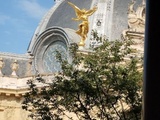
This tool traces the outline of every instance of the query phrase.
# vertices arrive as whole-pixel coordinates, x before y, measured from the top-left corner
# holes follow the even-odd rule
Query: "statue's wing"
[[[73,7],[73,8],[75,11],[77,17],[79,17],[81,15],[81,11],[77,6],[70,2],[67,3],[72,7]]]
[[[93,7],[93,8],[87,11],[86,14],[89,16],[93,14],[97,9],[97,7]]]

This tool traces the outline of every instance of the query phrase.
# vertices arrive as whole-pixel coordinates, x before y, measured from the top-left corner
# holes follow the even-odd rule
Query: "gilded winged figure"
[[[83,9],[79,9],[77,6],[70,2],[67,3],[75,10],[76,17],[78,18],[71,18],[76,21],[81,21],[83,22],[79,24],[79,28],[76,32],[77,34],[81,36],[82,39],[81,40],[79,44],[80,46],[84,46],[86,44],[84,42],[87,36],[87,34],[89,30],[89,24],[88,17],[92,15],[97,9],[97,7],[93,7],[93,8],[89,10]]]

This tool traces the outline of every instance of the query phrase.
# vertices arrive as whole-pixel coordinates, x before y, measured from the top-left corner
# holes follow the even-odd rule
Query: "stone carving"
[[[2,73],[2,69],[4,66],[4,62],[2,58],[0,58],[0,76],[4,75]]]
[[[107,10],[110,11],[111,9],[111,0],[107,1]]]
[[[134,9],[135,1],[132,1],[130,5],[129,4],[128,15],[128,29],[123,31],[122,34],[122,38],[125,39],[144,39],[145,22],[145,5],[144,0],[142,1],[142,5],[140,5],[135,11]]]
[[[91,9],[90,10],[80,9],[72,3],[70,2],[67,3],[72,7],[73,7],[73,8],[75,11],[77,18],[72,18],[73,20],[78,21],[83,21],[81,22],[83,23],[79,24],[79,28],[76,32],[77,34],[81,36],[81,40],[79,44],[79,46],[84,46],[85,44],[84,40],[85,41],[86,40],[89,29],[89,26],[88,17],[92,15],[97,9],[97,7],[94,7]]]
[[[15,60],[11,65],[12,72],[11,76],[15,76],[16,77],[17,76],[16,71],[18,70],[19,66],[17,60]]]
[[[103,18],[104,14],[103,13],[99,13],[98,12],[97,17],[96,23],[97,27],[101,27],[102,25]]]

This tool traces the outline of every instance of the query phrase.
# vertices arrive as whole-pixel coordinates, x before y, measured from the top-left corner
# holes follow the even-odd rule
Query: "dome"
[[[74,30],[78,29],[78,22],[71,20],[75,17],[75,13],[72,7],[70,6],[69,5],[66,0],[61,0],[55,4],[48,12],[41,21],[34,34],[30,43],[29,48],[28,46],[28,51],[29,53],[32,52],[33,47],[38,37],[41,34],[48,29],[55,27],[58,27],[63,29],[65,28],[69,28]],[[90,9],[92,2],[92,0],[69,0],[67,1],[71,2],[76,5],[80,8]]]
[[[33,69],[34,67],[36,71],[42,72],[41,73],[45,72],[44,68],[49,71],[53,72],[49,66],[51,65],[53,66],[58,64],[56,63],[54,59],[53,61],[52,63],[50,59],[54,58],[49,57],[54,53],[55,47],[59,50],[63,49],[63,53],[64,51],[67,57],[67,55],[68,49],[71,43],[79,43],[81,39],[81,38],[76,32],[80,23],[79,21],[73,21],[72,18],[76,18],[75,12],[73,8],[67,3],[68,1],[72,3],[78,7],[78,8],[83,9],[89,10],[93,8],[95,5],[98,8],[93,15],[89,16],[89,30],[87,35],[87,39],[85,40],[85,44],[84,48],[86,49],[90,49],[90,47],[95,46],[100,44],[92,37],[92,30],[96,30],[99,35],[101,35],[110,40],[120,39],[123,31],[124,30],[128,28],[128,10],[129,4],[132,2],[129,0],[60,0],[56,2],[56,3],[47,13],[41,21],[34,34],[28,48],[28,53],[32,56],[34,56]],[[137,7],[141,0],[136,0],[136,5]]]

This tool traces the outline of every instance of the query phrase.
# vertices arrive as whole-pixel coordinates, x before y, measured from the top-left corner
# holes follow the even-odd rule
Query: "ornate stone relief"
[[[111,30],[110,30],[112,23],[111,25],[112,21],[113,10],[114,4],[114,0],[97,0],[97,3],[96,3],[98,7],[98,9],[94,16],[93,15],[93,20],[90,26],[92,26],[89,37],[88,37],[90,42],[89,45],[89,47],[98,46],[102,43],[98,41],[95,40],[97,39],[94,39],[92,35],[93,33],[92,34],[93,30],[92,32],[93,29],[95,32],[95,29],[97,33],[101,38],[102,36],[106,39],[107,37],[107,39],[111,38]]]
[[[112,4],[111,0],[108,0],[107,3],[107,10],[110,11],[111,9],[111,4]]]
[[[134,8],[136,2],[134,1],[133,0],[129,6],[128,11],[128,29],[123,31],[122,34],[122,38],[125,39],[139,39],[143,40],[144,38],[145,22],[145,4],[143,0],[142,3],[139,7],[138,5],[138,7],[135,11]]]
[[[18,62],[17,61],[16,59],[11,65],[12,72],[11,76],[13,76],[17,77],[16,71],[18,70],[19,66]]]

